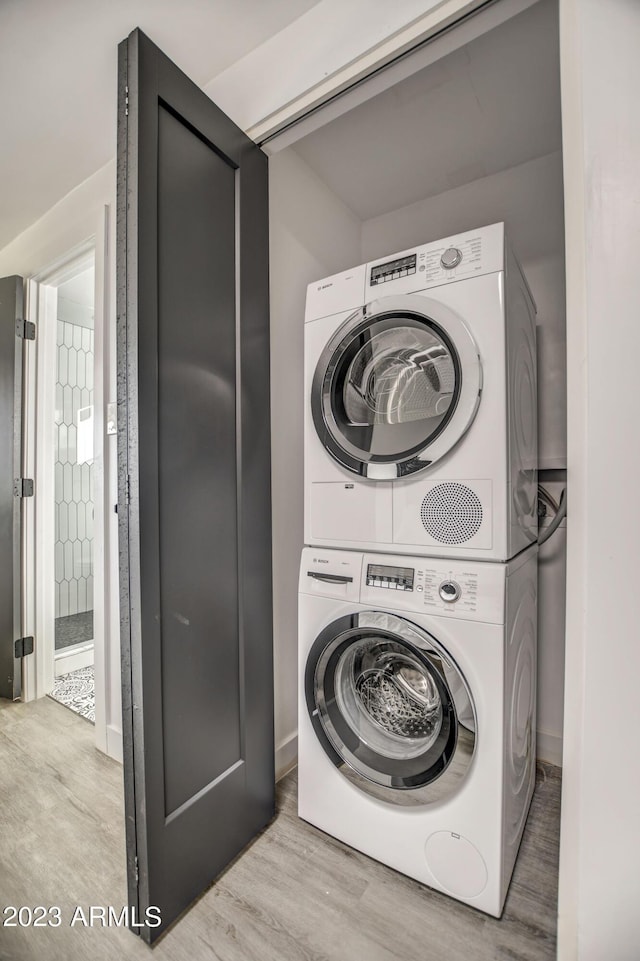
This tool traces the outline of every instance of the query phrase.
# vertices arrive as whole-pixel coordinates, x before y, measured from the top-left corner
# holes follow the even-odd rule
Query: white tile
[[[82,497],[82,466],[77,464],[73,465],[73,492],[72,501],[78,502]]]
[[[73,542],[73,576],[75,580],[83,575],[83,553],[82,546],[84,542],[77,540]]]
[[[77,360],[77,383],[80,388],[84,388],[86,382],[85,378],[86,354],[82,351],[78,351]]]
[[[67,616],[69,612],[69,599],[68,582],[62,581],[59,586],[59,616],[62,617]]]
[[[78,611],[78,589],[77,580],[74,579],[69,582],[69,614],[76,614]]]
[[[87,611],[87,602],[86,604],[87,592],[86,579],[83,577],[78,580],[78,596],[77,601],[78,607],[78,611]]]
[[[63,345],[58,348],[58,366],[57,381],[63,385],[68,382],[68,350],[66,346]]]
[[[86,537],[86,504],[81,500],[77,505],[77,537],[82,540]]]
[[[68,459],[67,453],[68,449],[67,434],[67,427],[64,423],[57,426],[58,448],[58,455],[57,460],[63,464],[67,463]]]
[[[82,491],[81,495],[82,499],[85,503],[89,503],[91,501],[90,478],[90,464],[82,464]]]
[[[56,385],[55,412],[55,419],[56,423],[60,423],[63,418],[63,386],[58,382]]]
[[[68,426],[74,422],[73,405],[73,393],[72,388],[69,384],[65,384],[63,391],[63,422]]]
[[[77,352],[74,348],[70,348],[68,352],[68,383],[74,387],[77,383]]]
[[[62,541],[57,541],[55,545],[55,579],[59,584],[64,578],[64,550]]]
[[[67,504],[71,503],[74,499],[73,494],[73,476],[72,465],[66,463],[63,468],[63,500],[67,502]]]
[[[68,505],[68,540],[75,541],[78,537],[77,512],[77,506],[75,502],[73,502]]]
[[[58,503],[63,500],[63,466],[60,462],[56,462],[54,470],[54,479],[55,499]]]
[[[83,576],[90,576],[92,569],[92,542],[86,539],[81,542],[82,548],[82,570]]]
[[[58,506],[59,518],[59,541],[63,542],[63,543],[69,539],[68,528],[68,505],[64,502]]]
[[[68,582],[74,578],[74,567],[73,544],[70,540],[64,543],[64,581]]]
[[[77,324],[73,324],[73,345],[77,352],[78,351],[82,350],[83,336],[83,332],[84,328]]]
[[[76,436],[77,430],[75,425],[72,425],[67,428],[67,457],[69,462],[73,464],[77,462],[77,438]]]

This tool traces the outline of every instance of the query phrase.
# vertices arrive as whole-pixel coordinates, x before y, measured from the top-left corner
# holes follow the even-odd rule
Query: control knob
[[[443,268],[448,269],[453,269],[462,261],[462,252],[458,248],[450,247],[445,250],[441,257],[440,263]]]
[[[439,594],[442,600],[448,603],[451,603],[457,601],[461,595],[461,588],[455,581],[447,580],[441,583],[439,587]]]

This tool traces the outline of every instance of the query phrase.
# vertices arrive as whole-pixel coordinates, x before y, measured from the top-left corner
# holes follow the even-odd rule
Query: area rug
[[[95,724],[95,693],[94,670],[92,665],[60,676],[55,681],[53,689],[50,694],[51,697],[91,722]]]

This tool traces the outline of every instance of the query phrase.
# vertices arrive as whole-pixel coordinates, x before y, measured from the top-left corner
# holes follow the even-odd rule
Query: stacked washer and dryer
[[[299,816],[353,847],[426,884],[493,915],[501,916],[535,782],[537,527],[537,453],[535,304],[500,223],[385,257],[312,284],[308,287],[305,322],[305,539],[299,589]]]

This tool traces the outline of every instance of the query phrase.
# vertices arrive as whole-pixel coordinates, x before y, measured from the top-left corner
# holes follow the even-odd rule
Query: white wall
[[[271,391],[274,621],[276,770],[280,773],[293,763],[297,754],[297,599],[299,564],[303,541],[303,354],[304,314],[307,283],[358,262],[360,251],[360,222],[327,188],[294,152],[285,151],[270,159]]]
[[[362,261],[368,260],[477,226],[503,220],[537,302],[538,365],[539,371],[539,466],[545,468],[566,468],[566,378],[563,191],[561,153],[553,153],[364,222],[362,229]],[[541,550],[539,574],[538,756],[557,764],[562,764],[564,677],[565,576],[564,533],[560,533]],[[562,485],[553,485],[553,493],[558,496]]]
[[[640,473],[638,362],[640,355],[640,114],[637,101],[640,88],[640,4],[633,0],[561,0],[561,33],[567,240],[568,427],[569,489],[565,740],[559,899],[559,957],[565,961],[633,961],[640,956],[640,816],[640,751],[638,747],[638,680],[640,676],[638,597],[640,526],[638,519],[638,480]]]

